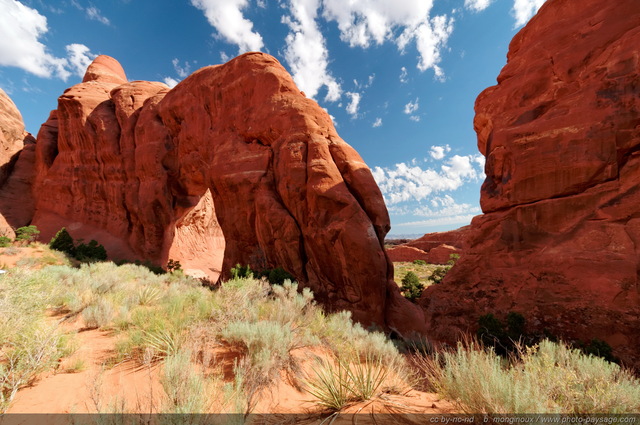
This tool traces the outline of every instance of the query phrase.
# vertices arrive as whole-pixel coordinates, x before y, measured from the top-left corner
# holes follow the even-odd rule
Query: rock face
[[[121,66],[113,59],[102,55],[91,64],[82,83],[70,88],[59,98],[58,108],[40,130],[36,153],[35,178],[36,212],[33,221],[47,239],[64,225],[74,237],[93,238],[104,244],[112,258],[140,257],[165,265],[169,258],[180,261],[183,267],[216,278],[220,273],[226,277],[235,264],[248,264],[257,269],[281,266],[314,291],[317,298],[331,309],[349,309],[360,322],[382,325],[402,333],[425,330],[422,311],[402,298],[393,280],[393,268],[384,251],[383,240],[391,225],[382,196],[369,170],[358,154],[338,136],[328,114],[299,91],[290,76],[272,56],[249,52],[225,64],[200,69],[172,89],[161,83],[138,81],[128,82]]]
[[[427,262],[432,264],[436,264],[443,265],[448,264],[451,259],[451,255],[455,254],[460,255],[462,251],[450,245],[442,244],[430,250],[427,256]]]
[[[1,88],[0,91],[0,235],[15,237],[14,229],[29,224],[33,214],[34,207],[31,195],[31,184],[33,180],[33,165],[35,158],[35,139],[25,131],[24,123],[21,114],[13,102]]]
[[[580,2],[549,0],[511,43],[507,63],[498,77],[498,85],[485,90],[477,99],[475,125],[479,149],[486,157],[486,180],[482,188],[481,203],[485,215],[473,219],[464,255],[442,284],[428,288],[421,300],[433,336],[447,340],[460,330],[475,332],[478,316],[491,312],[503,318],[510,310],[524,314],[531,331],[547,331],[567,339],[587,341],[596,338],[608,342],[622,360],[640,365],[640,76],[640,9],[636,0],[607,1],[591,0]]]
[[[429,233],[419,238],[409,242],[406,245],[428,252],[432,249],[442,245],[447,245],[452,246],[460,250],[463,249],[465,239],[470,229],[470,226],[465,226],[458,229],[450,231],[442,232]]]
[[[390,261],[395,262],[410,262],[418,260],[428,261],[428,256],[427,252],[421,250],[416,248],[404,245],[400,245],[386,249]]]

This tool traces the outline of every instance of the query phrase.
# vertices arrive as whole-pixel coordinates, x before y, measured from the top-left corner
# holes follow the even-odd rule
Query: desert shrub
[[[0,236],[0,247],[9,247],[11,244],[11,238],[10,238],[6,236]]]
[[[267,278],[270,284],[275,285],[283,285],[286,280],[293,281],[295,278],[281,267],[277,267],[268,271]]]
[[[422,266],[426,266],[426,261],[424,260],[416,259],[418,260],[413,260],[413,264]]]
[[[487,346],[493,347],[497,354],[504,355],[515,351],[520,341],[522,341],[526,344],[533,344],[533,339],[525,334],[525,319],[521,314],[514,312],[509,312],[506,319],[506,325],[492,314],[483,315],[479,319],[479,328],[477,332],[477,336],[480,342]]]
[[[109,325],[114,315],[114,307],[108,300],[101,298],[96,303],[89,306],[83,310],[82,315],[86,328],[100,328]]]
[[[269,321],[247,322],[230,322],[221,332],[221,338],[231,344],[236,345],[244,349],[251,361],[251,367],[260,370],[264,376],[269,379],[289,362],[293,341],[293,335],[289,326],[277,322]]]
[[[449,255],[448,265],[452,266],[459,260],[460,256],[461,255],[457,253],[453,253]]]
[[[248,264],[243,266],[239,264],[238,264],[230,270],[230,272],[232,279],[249,279],[253,278],[253,272]]]
[[[438,284],[442,282],[442,281],[445,277],[451,266],[439,266],[434,269],[429,277],[429,281],[430,279],[433,284]]]
[[[176,261],[172,259],[169,259],[169,260],[166,267],[167,267],[167,271],[170,272],[178,271],[182,269],[182,267],[179,261]]]
[[[35,225],[31,225],[27,226],[23,226],[15,230],[16,236],[15,241],[25,242],[29,243],[34,242],[39,238],[40,232]]]
[[[609,344],[604,341],[597,339],[593,339],[587,343],[578,343],[577,347],[583,351],[584,353],[603,358],[607,361],[616,363],[619,361],[614,355],[613,357],[612,348]]]
[[[49,246],[52,249],[63,252],[73,257],[75,256],[76,252],[76,248],[73,239],[66,229],[67,228],[62,227],[50,241]]]
[[[374,359],[367,357],[363,360],[356,356],[347,358],[338,357],[335,361],[331,360],[318,359],[318,364],[314,368],[313,375],[307,377],[305,384],[309,393],[317,398],[317,404],[334,411],[339,411],[350,403],[369,400],[378,395],[390,371],[380,359]]]
[[[201,413],[207,411],[211,400],[207,391],[210,386],[205,378],[194,366],[191,362],[191,352],[187,350],[180,350],[165,358],[164,368],[161,378],[161,383],[167,398],[161,409],[162,413],[173,413],[177,414],[196,413]]]
[[[420,282],[418,276],[414,272],[410,271],[403,277],[402,282],[401,290],[406,299],[413,301],[417,300],[421,295],[424,289],[424,285]]]
[[[574,414],[597,413],[630,413],[640,409],[640,381],[629,372],[622,369],[617,365],[583,353],[566,345],[543,340],[540,344],[532,347],[519,346],[519,358],[513,357],[510,362],[496,354],[492,349],[484,350],[474,343],[458,346],[456,351],[442,353],[434,357],[423,356],[420,368],[428,380],[441,395],[459,403],[463,411],[475,413],[557,413]]]
[[[75,258],[80,261],[87,262],[102,261],[106,261],[107,257],[106,249],[95,240],[91,240],[88,244],[80,243],[75,249]]]

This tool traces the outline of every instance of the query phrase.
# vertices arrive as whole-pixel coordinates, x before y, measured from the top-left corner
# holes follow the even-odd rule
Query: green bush
[[[450,270],[451,266],[440,266],[442,267],[438,267],[433,270],[431,276],[428,278],[434,283],[432,284],[437,284],[441,283],[444,278],[449,270]]]
[[[285,280],[293,281],[295,280],[293,276],[281,267],[279,267],[270,270],[268,274],[267,278],[270,284],[275,285],[280,285],[284,284]]]
[[[534,338],[525,334],[525,318],[520,314],[515,312],[511,312],[507,314],[506,325],[492,314],[483,315],[479,319],[479,328],[477,334],[479,340],[486,346],[493,347],[496,353],[500,355],[504,355],[515,351],[518,342],[522,341],[526,344],[532,344]]]
[[[87,244],[82,243],[75,248],[75,258],[82,262],[105,261],[107,258],[107,254],[105,248],[96,241],[92,240]]]
[[[11,245],[11,240],[9,237],[5,236],[0,236],[0,247],[7,247]]]
[[[236,267],[232,268],[230,272],[232,279],[239,279],[248,278],[248,279],[252,278],[254,274],[249,265],[241,266],[243,265],[237,264]]]
[[[62,227],[50,241],[49,246],[52,249],[63,252],[73,257],[75,256],[76,252],[76,248],[73,239],[66,229],[67,228]]]
[[[425,266],[427,264],[425,260],[421,260],[417,259],[418,260],[413,260],[413,264],[418,265]]]
[[[34,242],[38,239],[40,232],[35,225],[31,225],[22,227],[16,229],[16,236],[15,241],[25,241],[29,243]]]
[[[414,301],[420,297],[425,286],[420,281],[417,275],[409,270],[403,278],[402,281],[401,291],[406,298],[412,301]]]

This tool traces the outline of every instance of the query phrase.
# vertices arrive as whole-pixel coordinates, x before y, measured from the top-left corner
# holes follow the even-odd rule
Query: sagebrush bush
[[[497,355],[493,350],[486,350],[473,343],[465,345],[460,344],[456,351],[442,353],[434,357],[419,355],[419,365],[424,375],[437,391],[449,399],[458,403],[463,410],[470,413],[557,413],[574,414],[597,413],[631,413],[640,410],[640,381],[617,365],[596,357],[587,355],[562,343],[556,343],[544,340],[537,346],[527,348],[520,346],[519,358],[506,359]]]

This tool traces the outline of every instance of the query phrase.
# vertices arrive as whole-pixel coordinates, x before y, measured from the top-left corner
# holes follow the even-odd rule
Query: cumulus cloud
[[[414,113],[415,112],[419,109],[419,100],[417,97],[415,101],[411,101],[406,104],[404,109],[404,113],[409,115]]]
[[[354,118],[358,117],[358,113],[359,103],[361,99],[361,94],[356,92],[347,92],[346,95],[351,99],[346,108],[346,112]]]
[[[88,7],[84,10],[86,14],[89,19],[98,21],[99,22],[106,25],[110,25],[110,21],[106,16],[102,15],[99,9],[93,6]]]
[[[445,47],[449,36],[453,30],[453,18],[442,16],[431,17],[432,1],[388,0],[323,0],[324,7],[323,14],[326,20],[337,22],[341,39],[352,47],[361,47],[366,48],[373,44],[379,45],[389,40],[396,44],[403,53],[409,44],[415,42],[420,57],[417,67],[422,71],[433,69],[437,78],[444,78],[444,73],[438,65],[441,59],[440,50]]]
[[[40,40],[48,31],[47,19],[37,11],[15,0],[0,0],[0,48],[0,66],[8,66],[17,67],[37,76],[46,78],[57,77],[65,81],[73,74],[82,76],[88,65],[95,56],[90,52],[88,47],[81,44],[71,44],[65,47],[69,58],[55,57]]]
[[[484,10],[485,9],[491,4],[493,0],[465,0],[464,7],[475,12],[479,12]]]
[[[483,175],[476,160],[478,155],[465,156],[455,155],[446,161],[439,170],[432,168],[424,169],[416,165],[414,166],[404,163],[396,164],[395,168],[388,168],[374,167],[372,173],[384,196],[387,203],[391,205],[409,201],[422,201],[438,193],[456,190],[468,182],[478,181]]]
[[[377,128],[382,126],[382,119],[378,117],[374,122],[372,126],[373,128]]]
[[[331,74],[328,69],[329,55],[325,40],[316,21],[321,0],[289,0],[289,10],[291,14],[283,17],[282,22],[289,27],[290,31],[285,40],[286,46],[284,53],[285,59],[290,68],[295,82],[309,97],[314,98],[322,87],[326,87],[327,93],[325,97],[326,101],[334,102],[340,99],[342,92],[341,86]]]
[[[165,77],[163,80],[165,84],[171,88],[175,87],[179,82],[179,81],[171,77]]]
[[[264,45],[263,40],[260,34],[253,31],[253,23],[249,20],[245,18],[242,11],[249,5],[249,0],[191,0],[191,4],[197,8],[203,11],[210,25],[215,28],[219,36],[229,43],[237,45],[239,49],[239,53],[243,53],[249,51],[260,51]]]
[[[530,18],[534,15],[543,4],[546,0],[514,0],[513,10],[512,8],[513,15],[516,21],[514,27],[515,28],[522,26],[527,23]]]
[[[432,146],[430,149],[429,153],[432,158],[436,160],[441,160],[445,157],[446,153],[450,152],[451,150],[450,146],[448,144],[444,146]],[[481,158],[484,159],[483,155]]]
[[[72,72],[76,75],[83,77],[86,72],[87,68],[98,55],[91,53],[89,48],[82,44],[72,44],[65,47],[68,55],[68,62]]]

